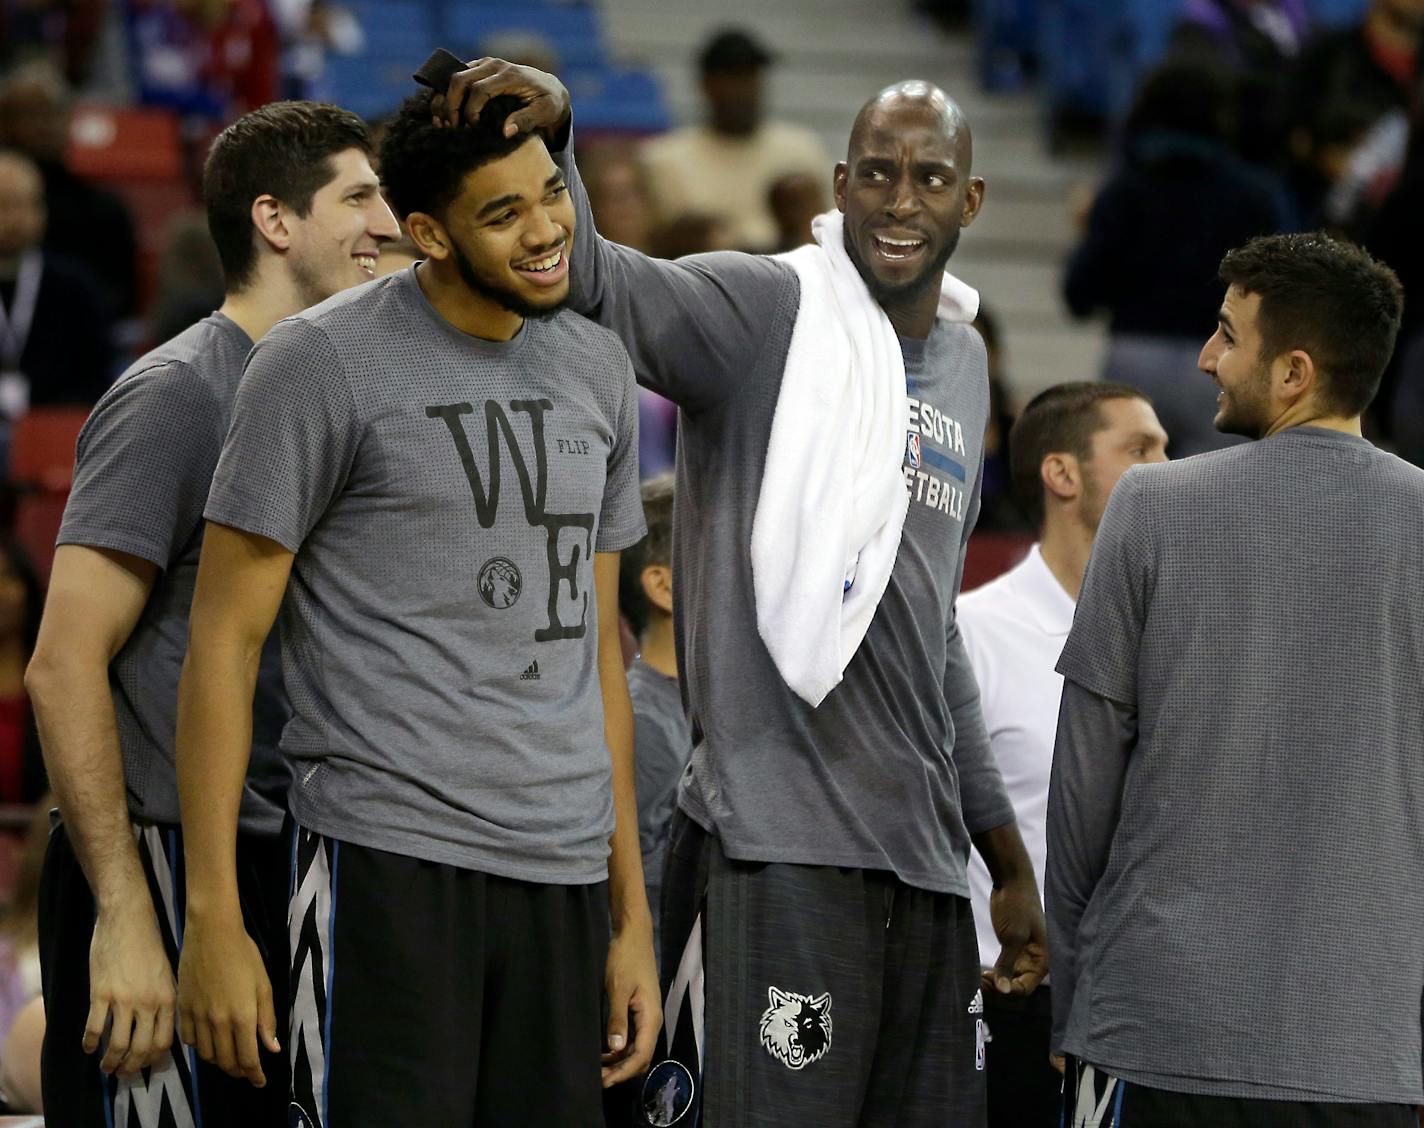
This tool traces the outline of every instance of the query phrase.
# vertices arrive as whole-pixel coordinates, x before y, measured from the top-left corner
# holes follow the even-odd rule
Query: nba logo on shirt
[[[908,438],[906,455],[908,463],[912,468],[918,469],[921,465],[922,460],[921,449],[921,436],[916,433],[909,433]]]

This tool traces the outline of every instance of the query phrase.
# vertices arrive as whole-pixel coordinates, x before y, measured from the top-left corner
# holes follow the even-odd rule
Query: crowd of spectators
[[[1406,287],[1406,322],[1396,356],[1369,419],[1373,437],[1417,462],[1424,460],[1424,345],[1421,341],[1421,154],[1424,150],[1424,86],[1420,66],[1424,0],[1371,0],[1357,24],[1317,28],[1301,0],[1186,0],[1163,61],[1140,82],[1130,111],[1116,132],[1113,168],[1081,221],[1082,235],[1065,268],[1063,297],[1075,317],[1107,313],[1111,335],[1103,376],[1132,383],[1152,395],[1178,456],[1226,442],[1210,428],[1212,388],[1196,374],[1196,354],[1219,299],[1214,267],[1224,252],[1254,234],[1323,229],[1361,243],[1396,270]]]

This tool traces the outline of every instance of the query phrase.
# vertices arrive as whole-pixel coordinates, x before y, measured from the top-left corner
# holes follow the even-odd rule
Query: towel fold
[[[817,706],[838,683],[864,637],[887,586],[896,558],[909,500],[901,470],[910,426],[904,364],[897,333],[844,250],[842,213],[833,210],[813,220],[814,243],[782,256],[800,278],[800,301],[774,418],[752,532],[751,559],[758,630],[787,686],[812,705]],[[937,317],[971,322],[978,310],[978,292],[945,273]]]

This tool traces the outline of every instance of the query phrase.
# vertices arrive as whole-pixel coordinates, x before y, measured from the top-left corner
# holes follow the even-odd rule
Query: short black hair
[[[371,156],[374,148],[366,125],[359,116],[331,104],[295,101],[269,103],[237,119],[217,136],[208,153],[203,172],[203,192],[210,232],[218,250],[228,291],[239,289],[251,281],[257,258],[251,219],[252,202],[258,197],[268,193],[302,216],[308,215],[315,193],[331,181],[336,172],[330,158],[351,148]]]
[[[671,564],[671,543],[674,479],[670,472],[648,479],[641,488],[644,513],[648,531],[645,537],[622,553],[620,563],[619,594],[620,608],[634,634],[640,636],[648,624],[651,611],[642,583],[642,573],[646,568],[658,565],[667,566]]]
[[[1108,381],[1083,381],[1058,384],[1039,393],[1027,404],[1008,433],[1011,482],[1015,499],[1035,529],[1041,533],[1046,518],[1041,470],[1043,459],[1052,453],[1068,453],[1085,462],[1091,457],[1093,436],[1107,426],[1099,405],[1109,400],[1135,398],[1151,403],[1142,391],[1127,384]]]
[[[1403,290],[1395,272],[1352,243],[1318,232],[1259,237],[1225,254],[1218,275],[1224,283],[1260,297],[1258,324],[1261,335],[1260,358],[1264,364],[1295,348],[1306,351],[1323,377],[1319,405],[1343,416],[1358,416],[1373,400],[1394,349],[1403,311]]]
[[[516,151],[532,138],[524,132],[507,138],[502,131],[508,115],[523,106],[522,100],[510,94],[494,97],[483,107],[478,121],[455,128],[435,127],[432,118],[433,91],[422,91],[407,98],[389,124],[380,148],[380,161],[386,196],[402,220],[417,211],[443,219],[446,208],[456,199],[466,176],[477,168]]]

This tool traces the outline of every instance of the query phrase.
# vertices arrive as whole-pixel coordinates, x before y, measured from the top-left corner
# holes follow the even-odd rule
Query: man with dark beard
[[[232,905],[232,840],[252,689],[253,651],[281,607],[284,675],[295,713],[281,744],[296,765],[291,807],[292,1125],[531,1124],[592,1128],[602,1124],[600,1073],[609,1085],[645,1069],[658,1031],[659,1005],[634,799],[631,716],[618,632],[619,551],[644,536],[637,472],[637,393],[627,354],[613,335],[566,310],[568,249],[576,222],[563,177],[538,137],[501,137],[497,128],[435,129],[428,94],[409,100],[392,124],[380,152],[386,190],[425,261],[277,324],[250,357],[209,499],[178,718],[178,774],[188,848],[186,926],[179,983],[183,1038],[228,1069],[244,1067],[271,1036],[266,977]]]
[[[1199,364],[1219,388],[1216,427],[1255,441],[1173,463],[1129,468],[1111,494],[1090,557],[1069,637],[1056,668],[1065,676],[1049,793],[1046,889],[1052,944],[1053,1047],[1069,1055],[1063,1124],[1093,1123],[1112,1107],[1112,1124],[1228,1128],[1414,1128],[1421,1098],[1420,1001],[1424,994],[1424,814],[1424,603],[1424,472],[1364,440],[1360,420],[1392,351],[1403,305],[1398,279],[1356,247],[1313,234],[1259,238],[1225,255],[1219,273],[1228,290]]]
[[[833,185],[838,210],[817,218],[818,245],[780,259],[724,252],[659,263],[597,237],[570,153],[568,92],[550,76],[486,59],[454,76],[439,112],[449,126],[479,114],[490,97],[513,93],[525,103],[505,127],[540,129],[567,175],[579,217],[571,257],[573,306],[620,334],[643,381],[681,406],[673,559],[679,658],[696,741],[667,848],[662,921],[669,1055],[648,1074],[639,1107],[675,1090],[679,1108],[648,1123],[691,1122],[694,1093],[706,1128],[813,1123],[822,1127],[983,1123],[981,981],[964,864],[972,838],[997,881],[993,916],[1005,948],[992,974],[995,989],[1025,994],[1036,986],[1046,963],[1036,885],[987,741],[975,684],[953,613],[965,543],[976,517],[988,392],[984,347],[969,324],[978,295],[953,294],[943,268],[983,199],[983,182],[972,175],[970,130],[959,108],[934,86],[913,81],[887,88],[861,110]],[[848,646],[832,647],[830,677],[803,677],[800,658],[822,658],[816,639],[781,633],[778,616],[804,602],[840,619],[870,588],[871,614]],[[890,372],[889,450],[859,457],[853,433],[881,409],[820,410],[814,401],[860,396]],[[883,474],[890,490],[850,517],[895,527],[889,553],[840,525],[839,494],[860,492]],[[787,559],[797,568],[825,554],[832,566],[770,600],[758,586]],[[830,379],[859,347],[863,381]],[[765,527],[769,496],[787,530]],[[814,1009],[815,1028],[804,1035],[796,1015]],[[825,361],[801,388],[807,356]],[[837,279],[822,287],[819,262]]]

